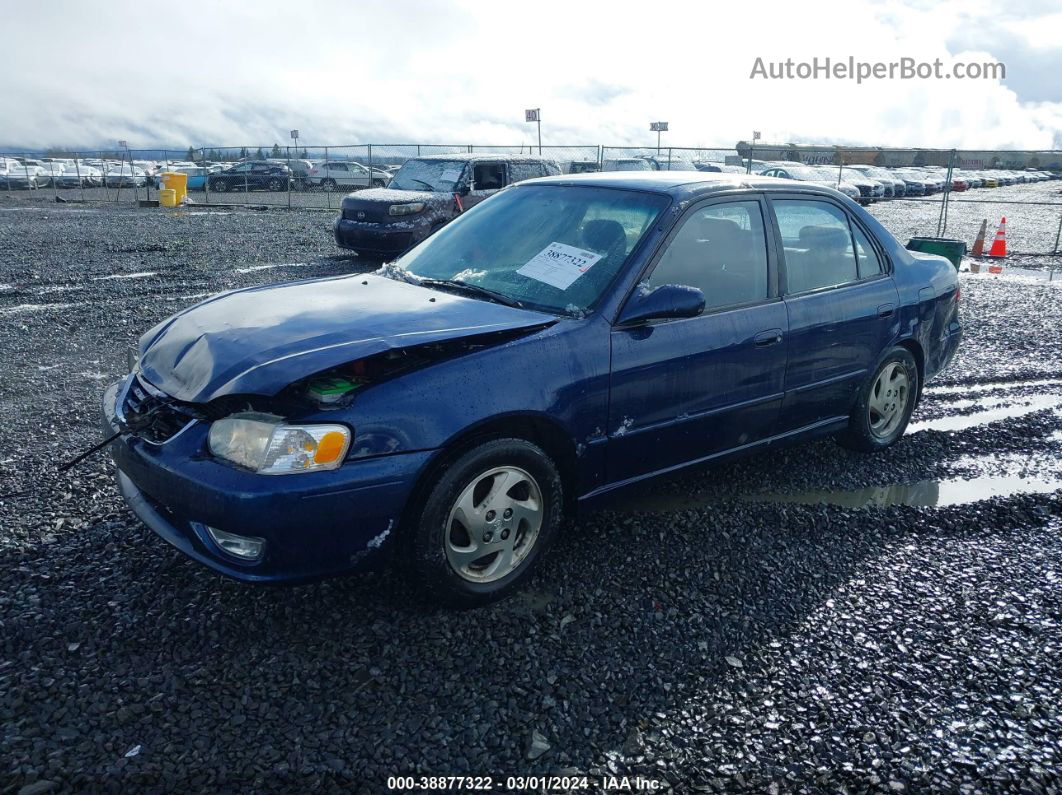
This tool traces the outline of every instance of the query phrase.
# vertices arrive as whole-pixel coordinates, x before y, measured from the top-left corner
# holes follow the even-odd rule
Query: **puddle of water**
[[[949,431],[960,430],[1009,418],[1022,416],[1045,409],[1062,407],[1062,395],[1038,395],[1019,398],[1020,403],[967,415],[949,416],[911,424],[906,433],[915,433],[927,430]]]
[[[45,305],[31,304],[22,304],[4,309],[0,309],[0,315],[7,315],[69,308],[76,305],[72,303],[54,303]]]
[[[964,277],[976,279],[1003,279],[1009,281],[1032,283],[1042,283],[1056,285],[1062,285],[1062,274],[1056,272],[1052,280],[1050,270],[1036,270],[1004,265],[1003,273],[999,274],[986,273],[983,269],[979,274],[965,273]]]
[[[158,275],[158,272],[135,272],[137,273],[119,274],[114,274],[92,278],[92,280],[104,280],[127,279],[131,279],[144,278]]]
[[[234,268],[234,272],[239,273],[247,273],[271,269],[287,267],[306,267],[310,265],[310,263],[277,263],[275,264],[271,264],[243,267],[245,268]]]
[[[743,497],[741,501],[804,504],[826,504],[849,508],[882,507],[897,505],[920,507],[938,507],[968,503],[996,496],[1008,496],[1018,494],[1049,493],[1062,488],[1062,479],[1026,478],[1014,475],[981,476],[968,480],[927,480],[909,484],[875,487],[846,491],[812,491],[784,494],[751,495]]]

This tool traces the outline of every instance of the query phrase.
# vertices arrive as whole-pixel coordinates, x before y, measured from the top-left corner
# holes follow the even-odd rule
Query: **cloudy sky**
[[[542,107],[544,144],[652,144],[649,121],[668,120],[673,145],[728,145],[761,129],[765,140],[965,148],[1062,148],[1062,8],[1056,0],[928,2],[894,0],[831,2],[614,2],[473,0],[323,0],[228,2],[129,0],[2,0],[4,43],[0,57],[0,146],[110,146],[123,137],[133,146],[272,145],[297,126],[305,144],[433,142],[516,145],[533,141],[534,126],[523,122],[524,108]],[[975,80],[767,80],[750,78],[754,62],[851,58],[891,62],[905,56],[924,61],[1003,62],[1007,79]]]

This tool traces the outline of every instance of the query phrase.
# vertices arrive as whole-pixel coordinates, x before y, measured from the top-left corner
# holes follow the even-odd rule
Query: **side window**
[[[859,278],[848,219],[840,209],[826,202],[806,200],[779,200],[772,202],[783,244],[789,293],[796,293],[854,282]]]
[[[515,183],[523,180],[541,177],[551,174],[544,164],[536,162],[514,162],[509,164],[510,183]]]
[[[759,202],[754,201],[713,204],[695,212],[684,221],[650,276],[649,283],[653,287],[665,284],[680,284],[700,288],[705,295],[706,310],[767,299],[768,295],[768,262],[763,218]]]
[[[884,269],[881,261],[876,251],[860,227],[853,223],[852,228],[854,238],[859,278],[863,279],[880,274]]]
[[[482,190],[496,190],[505,187],[505,164],[500,162],[497,163],[490,162],[486,163],[477,163],[474,167],[474,186],[477,191]]]

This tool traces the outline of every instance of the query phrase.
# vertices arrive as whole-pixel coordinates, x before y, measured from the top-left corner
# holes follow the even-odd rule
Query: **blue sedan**
[[[827,186],[739,174],[670,171],[582,174],[531,180],[498,192],[377,273],[247,288],[212,297],[162,322],[142,337],[135,371],[106,391],[102,408],[124,498],[148,527],[191,557],[236,579],[260,582],[303,581],[394,561],[439,598],[458,605],[482,605],[521,586],[561,530],[561,516],[598,503],[627,485],[696,465],[827,435],[850,448],[870,452],[889,447],[903,434],[926,381],[947,366],[961,339],[957,271],[942,257],[907,251],[860,206]]]

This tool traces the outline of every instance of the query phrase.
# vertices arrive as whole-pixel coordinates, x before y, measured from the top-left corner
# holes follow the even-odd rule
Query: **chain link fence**
[[[1062,182],[1035,182],[1031,168],[1062,173],[1062,151],[984,151],[748,143],[717,147],[574,145],[566,146],[450,144],[258,145],[188,147],[184,150],[146,149],[20,151],[0,154],[0,200],[26,199],[109,203],[128,206],[155,206],[161,174],[169,170],[187,174],[189,204],[262,206],[300,209],[337,210],[344,194],[361,189],[385,186],[401,165],[411,158],[445,155],[539,155],[555,162],[562,174],[633,170],[679,170],[792,176],[838,187],[866,205],[902,240],[909,236],[954,236],[971,243],[984,219],[993,227],[1005,215],[1010,251],[1033,256],[1057,256],[1062,235]],[[878,196],[874,182],[883,184]]]

